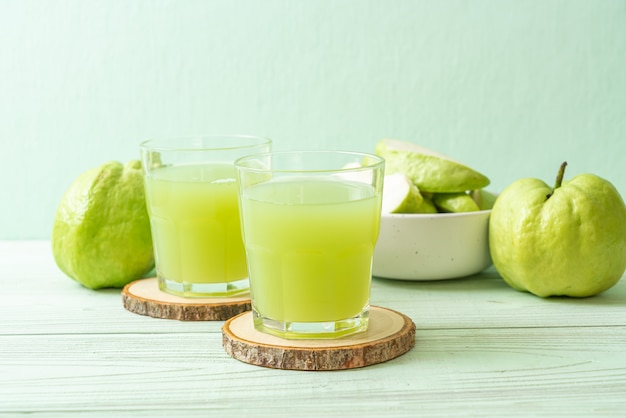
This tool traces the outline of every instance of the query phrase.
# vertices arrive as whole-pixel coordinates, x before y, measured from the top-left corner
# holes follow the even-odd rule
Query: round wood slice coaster
[[[249,293],[242,296],[218,298],[185,298],[163,292],[159,289],[157,278],[148,278],[134,281],[126,285],[122,291],[123,304],[126,309],[132,312],[157,318],[172,319],[187,321],[217,321],[226,320],[234,316],[251,309],[251,302]]]
[[[322,370],[335,370],[357,368],[384,362],[400,356],[410,350],[415,345],[415,325],[411,319],[405,315],[387,308],[372,306],[370,310],[369,329],[364,332],[336,339],[315,339],[289,340],[257,331],[253,325],[252,311],[240,314],[226,321],[222,328],[224,350],[232,357],[246,363],[270,368],[281,369],[317,371]]]

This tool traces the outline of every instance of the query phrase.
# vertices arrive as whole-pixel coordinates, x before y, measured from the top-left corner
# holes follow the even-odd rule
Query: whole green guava
[[[136,279],[140,278],[153,269],[154,261],[151,230],[146,205],[141,161],[133,160],[124,165],[117,161],[109,162],[85,172],[76,179],[65,193],[57,209],[52,234],[52,249],[55,261],[60,269],[71,278],[91,289],[96,289],[112,287],[119,288]]]
[[[503,190],[496,200],[491,213],[489,227],[489,242],[491,255],[495,268],[506,282],[515,289],[529,292],[541,297],[558,296],[585,297],[596,295],[610,288],[618,282],[626,270],[626,208],[620,194],[610,182],[593,174],[581,174],[568,181],[562,181],[566,163],[562,163],[555,185],[552,189],[539,179],[530,178],[518,180]]]

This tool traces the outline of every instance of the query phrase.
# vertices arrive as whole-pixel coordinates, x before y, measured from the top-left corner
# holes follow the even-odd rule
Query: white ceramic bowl
[[[439,280],[463,277],[478,273],[492,264],[488,242],[488,226],[491,209],[475,212],[427,214],[382,214],[381,219],[380,232],[374,254],[373,267],[373,275],[379,277],[406,280]]]

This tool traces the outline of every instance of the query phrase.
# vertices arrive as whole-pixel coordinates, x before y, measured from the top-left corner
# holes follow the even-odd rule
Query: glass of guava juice
[[[144,174],[146,201],[152,231],[157,275],[160,291],[184,297],[228,297],[250,292],[245,252],[242,240],[238,200],[238,191],[234,161],[245,155],[270,151],[271,140],[263,137],[233,135],[229,136],[209,136],[151,140],[141,143],[140,147]]]
[[[384,160],[378,156],[355,152],[331,151],[285,151],[246,156],[235,161],[238,179],[243,238],[248,261],[254,326],[257,330],[284,338],[335,338],[367,330],[373,253],[379,231],[384,170]]]

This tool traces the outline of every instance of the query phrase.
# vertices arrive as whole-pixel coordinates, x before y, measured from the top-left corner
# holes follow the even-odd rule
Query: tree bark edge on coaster
[[[134,281],[126,285],[121,292],[123,305],[128,311],[141,315],[164,319],[172,319],[184,321],[223,321],[251,309],[250,294],[238,297],[212,298],[185,298],[165,293],[158,288],[158,282],[156,278],[148,278]]]
[[[323,340],[289,340],[266,334],[254,329],[251,311],[242,313],[226,321],[222,329],[223,348],[232,357],[248,364],[277,369],[320,371],[358,368],[380,363],[393,359],[409,351],[415,344],[415,324],[408,316],[387,308],[372,306],[370,310],[370,326],[368,331],[337,339]]]

